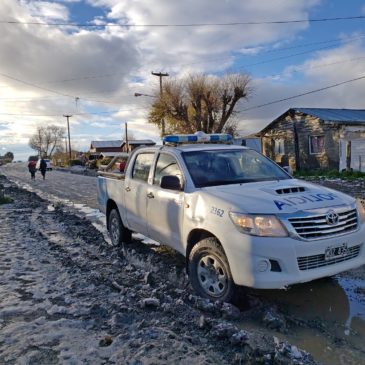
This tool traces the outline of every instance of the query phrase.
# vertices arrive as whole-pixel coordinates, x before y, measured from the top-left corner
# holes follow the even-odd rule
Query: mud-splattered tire
[[[232,299],[235,291],[235,287],[230,270],[228,261],[222,247],[221,246],[216,238],[211,237],[202,240],[194,246],[190,253],[188,266],[189,270],[189,275],[191,283],[196,292],[201,296],[215,301],[218,300],[228,302]]]
[[[124,226],[121,220],[119,213],[116,209],[112,209],[109,214],[109,216],[108,223],[109,221],[108,228],[109,233],[113,246],[117,246],[123,243],[130,243],[131,241],[132,235],[131,231]]]

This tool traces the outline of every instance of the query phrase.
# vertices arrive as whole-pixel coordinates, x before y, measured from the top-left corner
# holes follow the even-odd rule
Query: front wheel
[[[228,302],[232,299],[235,289],[235,285],[233,281],[229,266],[229,264],[223,249],[216,238],[211,237],[201,240],[198,244],[194,246],[189,256],[189,262],[188,266],[189,270],[189,275],[191,283],[196,292],[201,296],[215,301],[218,300]]]
[[[124,226],[121,220],[119,213],[116,209],[112,209],[109,214],[109,220],[108,228],[112,243],[115,246],[117,246],[123,243],[123,242],[128,243],[131,241],[131,236],[132,234],[130,230]]]

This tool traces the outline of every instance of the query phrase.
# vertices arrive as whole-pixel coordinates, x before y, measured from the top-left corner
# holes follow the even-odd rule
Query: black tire
[[[129,229],[124,226],[121,220],[119,213],[116,209],[112,209],[109,214],[108,221],[108,229],[111,240],[113,245],[117,246],[123,243],[130,243],[132,238],[132,233]]]
[[[196,244],[190,252],[188,265],[190,281],[193,287],[198,294],[204,298],[208,298],[214,301],[221,300],[219,301],[229,302],[232,298],[236,288],[233,281],[228,261],[222,247],[221,246],[216,238],[211,237],[202,240]]]

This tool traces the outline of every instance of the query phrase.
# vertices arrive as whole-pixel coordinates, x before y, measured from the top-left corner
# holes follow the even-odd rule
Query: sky
[[[147,123],[148,112],[153,99],[148,96],[134,97],[135,92],[154,96],[159,90],[159,79],[150,72],[167,72],[170,78],[178,78],[195,73],[220,76],[229,73],[243,73],[250,76],[250,98],[239,103],[237,117],[239,133],[246,135],[260,130],[291,107],[309,107],[365,109],[364,95],[365,79],[343,83],[365,76],[365,2],[358,0],[260,0],[50,0],[46,1],[14,0],[0,0],[0,155],[13,151],[16,160],[25,160],[34,153],[27,144],[37,126],[52,124],[66,127],[66,114],[72,115],[69,122],[72,148],[87,152],[92,140],[107,140],[122,139],[126,122],[129,131],[136,138],[160,141],[159,132],[155,126]],[[341,85],[297,98],[290,97],[337,84]]]

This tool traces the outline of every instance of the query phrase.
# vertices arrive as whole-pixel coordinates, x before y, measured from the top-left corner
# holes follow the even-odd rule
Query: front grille
[[[329,260],[325,260],[325,256],[324,254],[302,257],[297,258],[299,270],[303,271],[331,265],[335,264],[355,258],[359,255],[361,245],[359,245],[348,248],[347,254],[344,256],[340,256]]]
[[[357,229],[358,225],[357,213],[356,209],[346,211],[342,212],[337,212],[339,219],[337,224],[333,225],[328,224],[326,218],[325,214],[321,215],[317,215],[308,217],[294,218],[289,218],[289,222],[291,223],[295,230],[298,235],[302,238],[307,240],[324,238],[341,234],[348,233]]]

